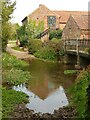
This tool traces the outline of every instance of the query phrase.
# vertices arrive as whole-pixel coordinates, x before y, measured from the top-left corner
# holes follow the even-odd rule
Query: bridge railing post
[[[79,53],[79,39],[77,38],[76,50],[77,54],[77,65],[80,66],[80,62]]]
[[[66,53],[66,40],[64,38],[64,50]]]

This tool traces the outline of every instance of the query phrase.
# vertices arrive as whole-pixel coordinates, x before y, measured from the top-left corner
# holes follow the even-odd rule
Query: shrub
[[[2,63],[3,70],[2,74],[3,74],[2,78],[3,76],[3,82],[7,83],[11,85],[16,85],[20,84],[25,83],[31,78],[31,76],[29,72],[25,71],[22,70],[24,66],[25,67],[27,65],[29,65],[24,61],[15,59],[17,58],[6,53],[5,54],[4,52],[2,61],[3,65]]]
[[[63,56],[64,54],[63,48],[62,45],[62,41],[61,40],[57,40],[55,37],[54,39],[50,41],[43,47],[33,54],[36,56],[36,57],[45,59],[50,60],[60,60],[60,56]]]
[[[34,55],[39,58],[50,60],[56,60],[56,54],[54,50],[55,49],[50,48],[47,46],[44,47],[36,52]]]
[[[4,70],[3,73],[3,77],[2,75],[3,81],[3,82],[8,84],[11,85],[19,85],[25,83],[26,83],[30,80],[31,76],[29,72],[21,70],[20,70],[13,68],[10,70]]]
[[[51,40],[53,38],[61,39],[62,34],[62,30],[58,29],[60,30],[54,30],[50,31],[49,39]]]
[[[28,49],[29,53],[33,54],[42,48],[42,41],[38,39],[31,39],[29,40]]]
[[[87,100],[88,102],[87,95],[87,89],[90,83],[90,73],[84,70],[82,70],[78,76],[76,80],[76,82],[74,86],[73,85],[71,92],[72,90],[73,95],[72,93],[72,101],[74,104],[77,110],[78,114],[80,118],[85,118],[87,115],[86,110],[87,112]]]
[[[17,60],[17,58],[13,56],[11,56],[11,55],[7,53],[3,53],[2,63],[2,67],[5,69],[10,68],[14,67],[12,68],[22,69],[23,67],[28,65],[25,61],[19,60]]]
[[[53,39],[49,42],[49,47],[53,48],[57,55],[57,58],[59,56],[63,56],[64,54],[63,41],[61,40],[59,40],[55,38]]]
[[[21,36],[20,39],[20,47],[27,47],[28,45],[28,40],[29,39],[25,38],[25,36]]]

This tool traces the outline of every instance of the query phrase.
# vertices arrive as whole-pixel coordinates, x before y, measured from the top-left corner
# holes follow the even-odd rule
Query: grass
[[[23,70],[24,67],[28,65],[28,63],[25,63],[27,62],[21,60],[17,60],[17,58],[6,53],[3,53],[3,57],[2,61],[3,65],[2,64],[3,70],[2,75],[3,79],[3,83],[8,83],[10,85],[19,85],[25,83],[30,80],[31,76],[30,72],[26,71]]]
[[[12,40],[14,41],[8,41],[8,44],[16,44],[16,40]]]
[[[15,46],[11,48],[15,49],[13,50],[24,51],[23,49],[18,46]]]
[[[8,90],[5,88],[1,88],[2,90],[2,117],[5,118],[9,117],[9,115],[14,109],[16,105],[23,103],[27,103],[28,101],[28,97],[25,93],[14,91],[16,90]]]
[[[71,75],[79,73],[78,72],[78,70],[64,70],[64,74],[67,75]]]
[[[17,58],[7,53],[3,53],[2,58],[3,56],[2,61],[2,65],[3,69],[7,70],[5,69],[10,68],[12,68],[21,69],[29,64],[27,63],[26,62],[21,60],[17,60]]]
[[[3,53],[2,66],[2,82],[7,84],[8,85],[17,85],[25,83],[30,80],[31,76],[30,72],[26,71],[25,72],[23,68],[29,64],[24,61],[16,59],[16,57],[12,56],[11,55],[7,53]],[[19,104],[28,102],[28,99],[26,94],[21,92],[20,92],[10,89],[9,90],[5,88],[1,87],[0,86],[0,90],[2,90],[2,117],[5,118],[9,117],[9,114],[14,111],[15,106]]]
[[[3,73],[3,79],[4,83],[7,83],[9,85],[17,85],[15,86],[25,83],[27,83],[31,78],[30,72],[16,69],[14,68],[10,69],[12,70],[4,70]]]

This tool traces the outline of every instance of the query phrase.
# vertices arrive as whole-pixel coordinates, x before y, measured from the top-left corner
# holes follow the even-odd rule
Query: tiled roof
[[[52,11],[54,12],[60,16],[60,23],[66,23],[68,19],[70,16],[71,15],[83,15],[88,14],[88,12],[82,11]]]
[[[88,20],[89,22],[89,16],[87,15],[72,15],[73,18],[79,27],[80,29],[85,30],[90,29],[90,26]]]

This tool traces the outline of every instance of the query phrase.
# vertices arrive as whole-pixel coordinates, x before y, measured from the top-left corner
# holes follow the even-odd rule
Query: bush
[[[30,73],[26,71],[20,70],[13,68],[10,70],[5,70],[3,71],[3,75],[2,79],[3,77],[3,82],[8,84],[11,85],[16,85],[16,86],[21,84],[26,83],[31,79],[31,77]]]
[[[60,30],[54,30],[50,31],[49,39],[51,40],[53,38],[61,39],[62,34],[62,30],[58,29]]]
[[[50,60],[56,60],[56,54],[54,50],[55,49],[50,48],[47,46],[45,47],[44,47],[36,52],[34,55],[39,58]]]
[[[17,60],[17,58],[13,56],[11,56],[11,55],[7,53],[3,53],[2,64],[3,69],[12,68],[22,69],[23,67],[28,65],[25,61],[19,60]]]
[[[55,38],[50,41],[43,47],[33,54],[36,56],[36,57],[45,59],[50,60],[60,60],[60,56],[63,56],[64,54],[64,53],[62,45],[62,41],[60,40],[58,40]]]
[[[3,77],[2,75],[3,79],[3,83],[7,83],[11,85],[18,85],[24,83],[26,83],[29,79],[30,81],[31,76],[29,72],[25,71],[22,70],[24,66],[25,67],[27,65],[29,65],[24,61],[15,59],[17,58],[6,53],[5,54],[4,52],[2,61],[3,65],[2,63],[3,70],[2,74],[3,72]]]
[[[24,47],[28,46],[28,39],[24,37],[26,36],[21,36],[23,37],[20,37],[20,47]]]
[[[49,47],[53,48],[57,55],[57,58],[59,56],[63,56],[64,54],[63,41],[61,40],[59,40],[55,38],[54,38],[49,42],[48,46],[49,44]]]
[[[33,39],[31,40],[30,38],[28,46],[28,50],[30,54],[33,54],[42,48],[42,41],[38,39]]]
[[[78,76],[76,80],[76,82],[71,91],[73,93],[72,96],[72,101],[76,108],[79,116],[81,118],[85,118],[87,115],[87,103],[88,99],[87,94],[87,89],[90,83],[90,73],[88,71],[82,70]]]

